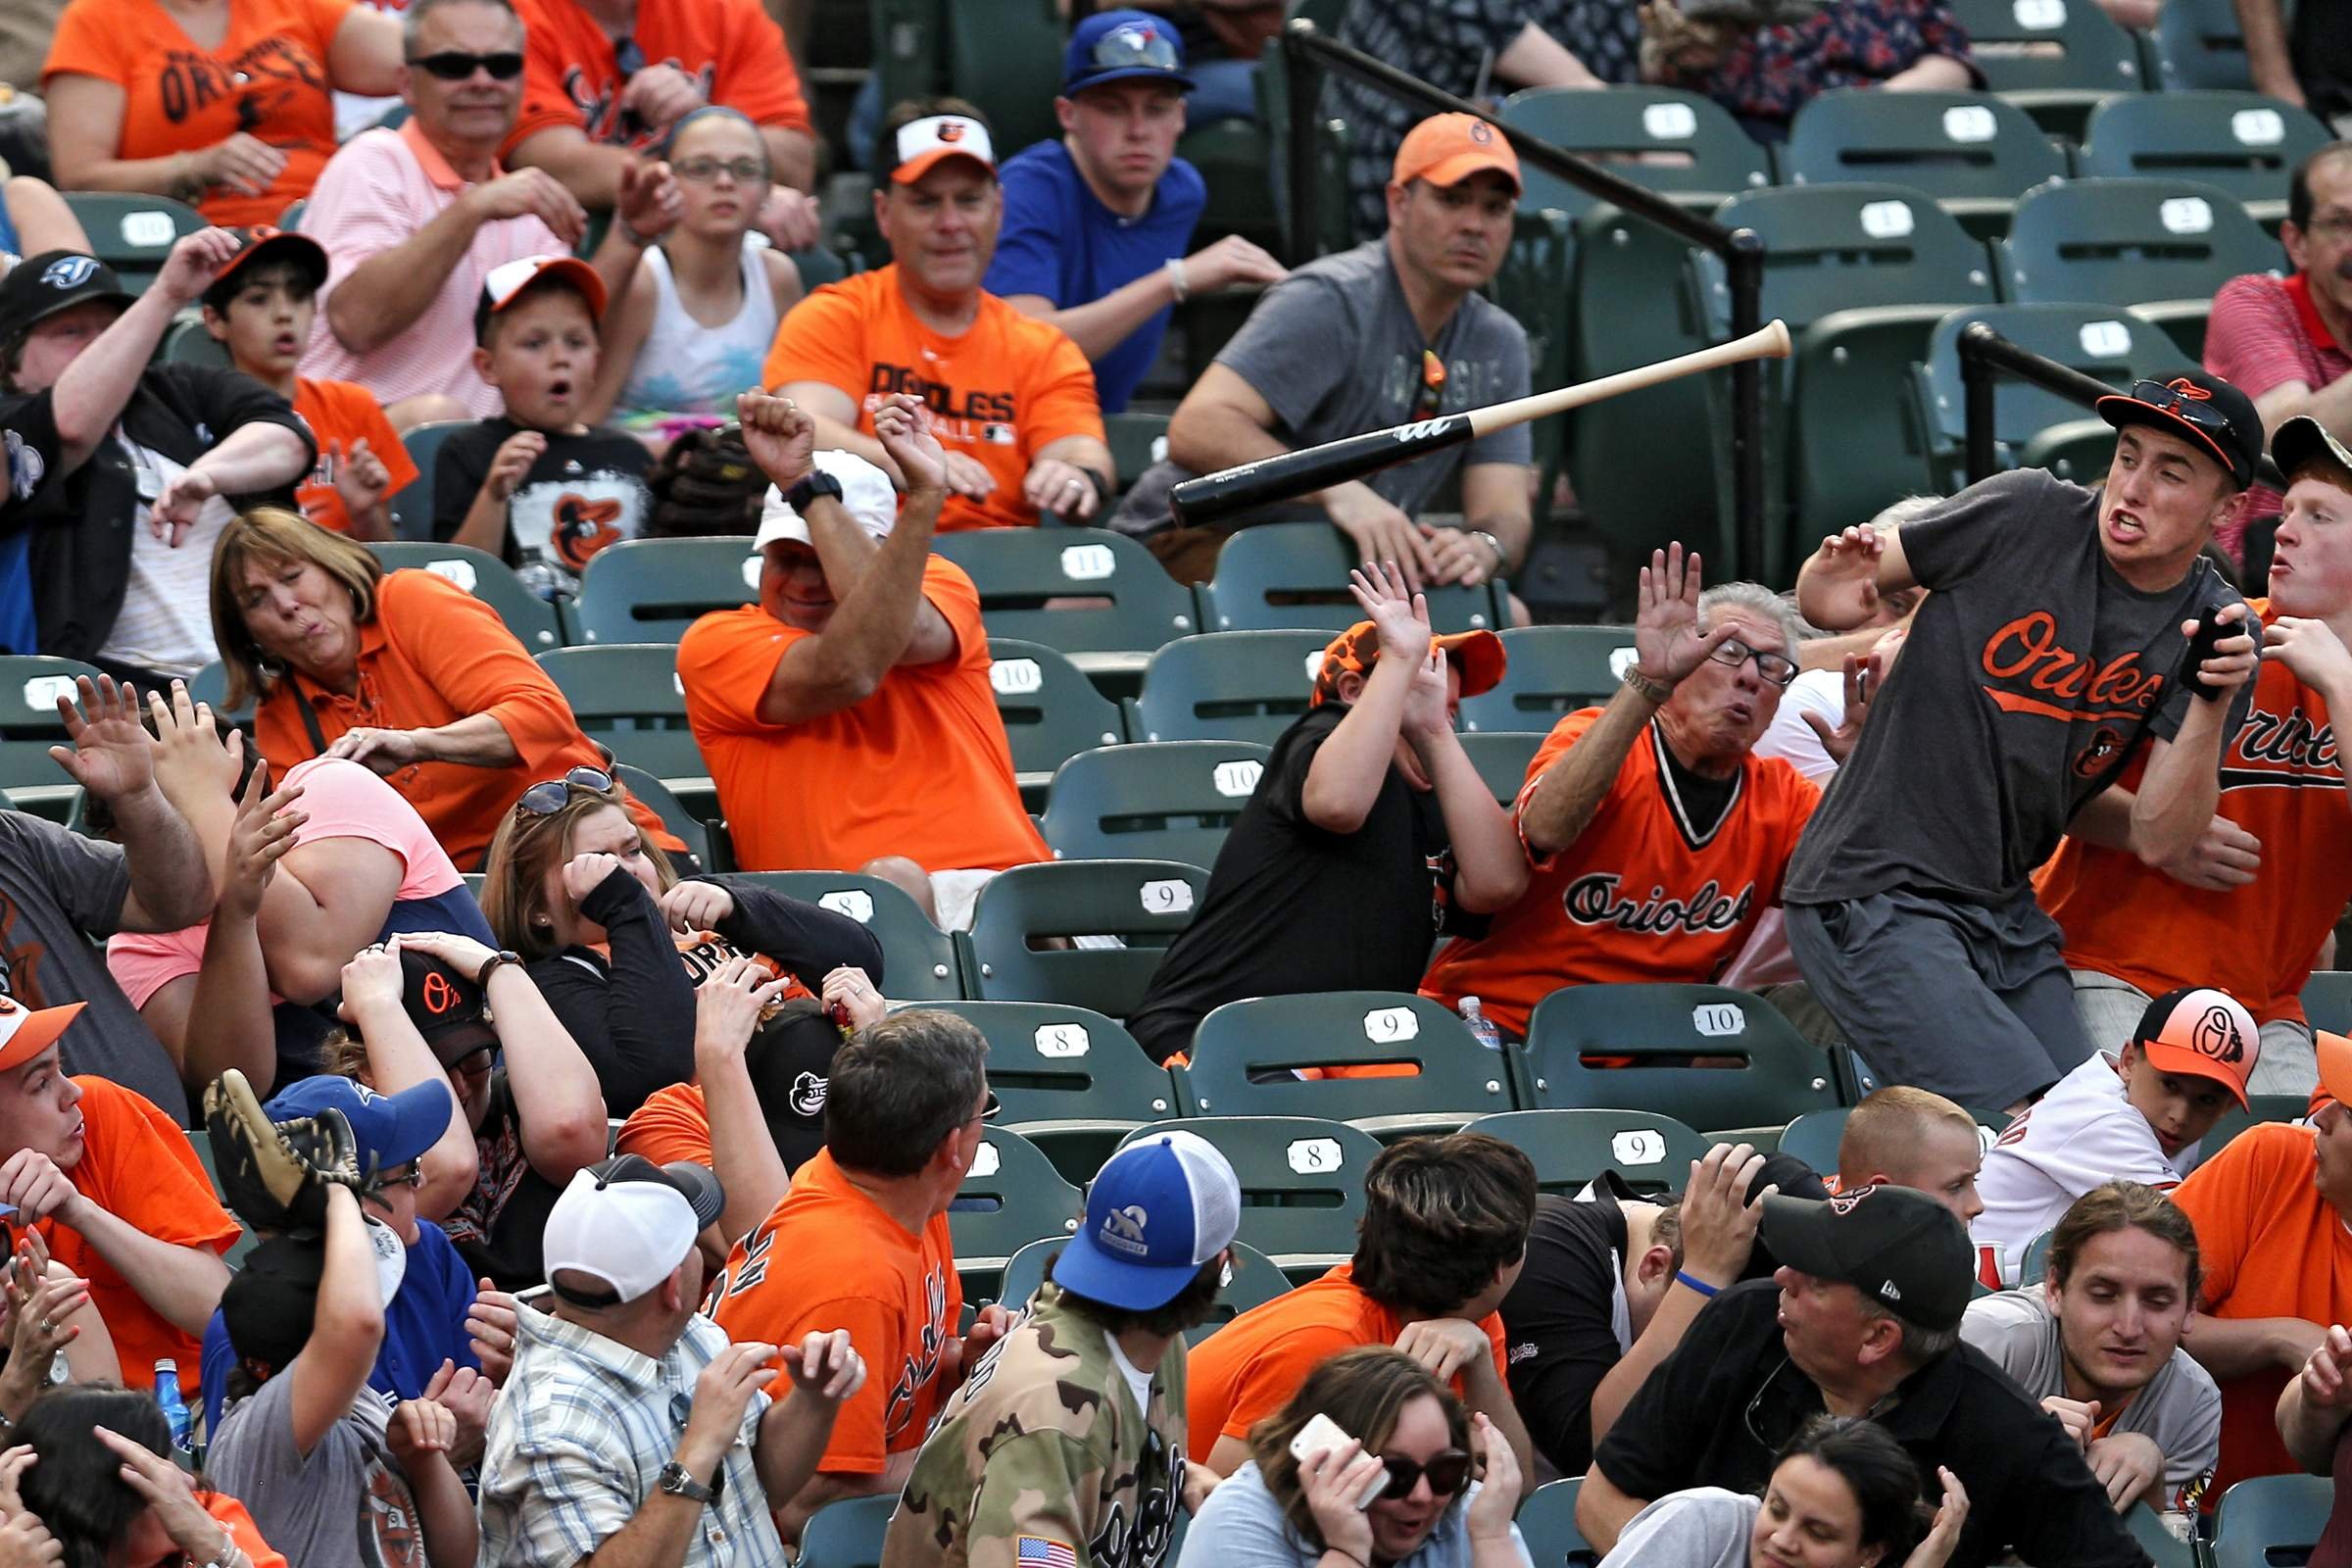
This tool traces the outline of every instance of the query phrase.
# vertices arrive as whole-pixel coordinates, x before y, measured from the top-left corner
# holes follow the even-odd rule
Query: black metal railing
[[[1334,71],[1431,113],[1462,113],[1486,120],[1507,140],[1522,161],[1722,259],[1731,296],[1731,336],[1739,338],[1760,329],[1765,250],[1761,238],[1748,228],[1731,229],[1574,154],[1501,122],[1478,105],[1439,90],[1378,59],[1322,34],[1309,20],[1298,18],[1287,23],[1281,37],[1288,102],[1289,241],[1293,260],[1310,259],[1315,249],[1316,142],[1323,72]],[[1750,360],[1731,368],[1734,515],[1728,569],[1710,575],[1750,578],[1761,572],[1766,556],[1766,510],[1761,364]]]

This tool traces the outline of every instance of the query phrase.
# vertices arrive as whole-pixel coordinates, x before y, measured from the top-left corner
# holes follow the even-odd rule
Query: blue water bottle
[[[154,1369],[154,1396],[167,1421],[174,1457],[184,1469],[194,1470],[194,1453],[192,1418],[179,1387],[175,1359],[166,1358],[157,1360]]]

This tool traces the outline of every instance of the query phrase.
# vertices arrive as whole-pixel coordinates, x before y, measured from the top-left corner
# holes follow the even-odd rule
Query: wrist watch
[[[508,965],[521,965],[522,961],[518,954],[511,950],[501,950],[490,956],[479,968],[474,978],[477,988],[485,990],[490,979],[498,968]]]
[[[661,1492],[701,1503],[709,1503],[715,1495],[713,1487],[696,1482],[682,1464],[672,1460],[664,1465],[659,1473],[658,1486]]]
[[[819,469],[813,469],[795,483],[782,499],[795,513],[805,515],[810,503],[819,495],[828,496],[838,502],[842,500],[845,492],[841,480],[832,473]]]
[[[1652,705],[1662,706],[1672,695],[1673,686],[1646,674],[1636,665],[1628,664],[1621,678],[1622,684]]]

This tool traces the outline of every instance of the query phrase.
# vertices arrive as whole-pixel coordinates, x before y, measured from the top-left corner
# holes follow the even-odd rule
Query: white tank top
[[[730,412],[735,394],[760,387],[763,364],[779,325],[773,290],[758,247],[747,242],[740,253],[743,304],[733,319],[721,327],[708,327],[695,320],[682,305],[665,253],[656,245],[644,254],[656,281],[657,299],[653,322],[618,398],[620,413],[720,414]]]

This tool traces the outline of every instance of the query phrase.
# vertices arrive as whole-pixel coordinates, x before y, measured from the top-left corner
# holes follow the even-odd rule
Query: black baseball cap
[[[311,1336],[327,1249],[323,1238],[281,1235],[265,1239],[234,1272],[221,1297],[220,1307],[230,1347],[240,1360],[259,1362],[273,1374],[289,1366]]]
[[[1974,1252],[1959,1219],[1924,1192],[1888,1185],[1872,1185],[1817,1201],[1777,1196],[1764,1200],[1759,1235],[1783,1264],[1813,1277],[1849,1284],[1888,1311],[1923,1329],[1956,1329],[1971,1298],[1975,1268]]]
[[[404,972],[404,1005],[416,1029],[443,1067],[451,1067],[484,1048],[495,1049],[500,1042],[488,1015],[485,991],[472,980],[438,958],[416,950],[404,948],[401,955]]]
[[[2133,424],[2150,426],[2181,438],[2211,454],[2225,467],[2240,490],[2250,485],[2266,441],[2263,425],[2251,398],[2229,381],[2200,369],[2189,369],[2163,380],[2138,380],[2129,394],[2115,394],[2095,400],[2094,409],[2101,418],[2119,430]]]
[[[89,302],[106,302],[127,307],[132,299],[110,267],[87,253],[54,250],[24,259],[0,280],[0,338],[8,338],[58,313]]]
[[[235,294],[237,276],[244,268],[271,261],[289,261],[302,270],[314,292],[324,283],[329,271],[329,260],[321,244],[307,235],[266,224],[233,231],[241,242],[239,251],[224,265],[205,291],[202,302],[219,311]]]

